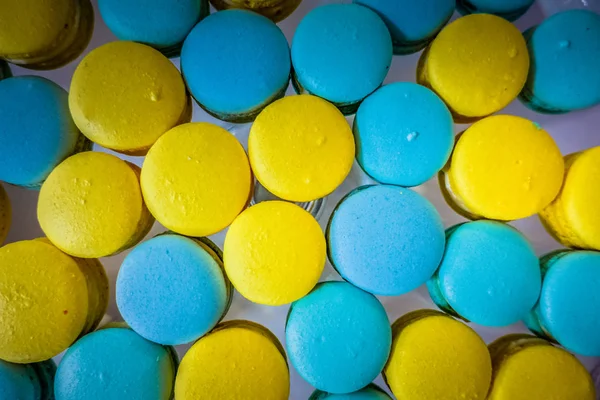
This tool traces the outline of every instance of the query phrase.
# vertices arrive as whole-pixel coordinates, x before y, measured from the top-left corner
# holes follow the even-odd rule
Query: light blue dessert
[[[535,111],[543,113],[558,114],[591,107],[600,103],[600,15],[586,10],[571,10],[553,15],[538,26],[531,29],[525,33],[531,61],[528,78],[520,97],[524,104]]]
[[[530,7],[534,4],[534,0],[456,0],[457,6],[457,10],[464,15],[475,13],[480,13],[493,14],[504,18],[510,21],[514,21],[526,13]]]
[[[172,396],[178,361],[175,349],[150,342],[127,328],[106,328],[84,336],[68,349],[57,369],[54,386],[56,400],[76,400],[91,399],[114,400],[170,400]]]
[[[181,67],[185,80],[192,95],[205,110],[219,119],[234,122],[251,122],[261,110],[276,99],[283,97],[289,82],[291,65],[288,42],[276,24],[264,16],[244,10],[232,9],[214,13],[200,22],[191,32],[184,43],[181,54]]]
[[[572,352],[587,356],[600,357],[600,253],[592,251],[579,251],[563,250],[548,254],[540,259],[542,270],[544,274],[540,300],[525,322],[532,331],[543,338],[556,342]]]
[[[345,114],[351,114],[355,112],[360,102],[379,87],[385,79],[392,60],[392,43],[389,31],[381,18],[373,10],[356,4],[330,4],[313,9],[302,20],[296,30],[292,44],[293,82],[297,93],[307,93],[321,97],[333,103]]]
[[[314,391],[308,400],[391,400],[391,397],[386,394],[383,390],[374,384],[370,384],[370,385],[361,390],[350,393],[344,394],[335,394],[323,392],[318,390]]]
[[[541,288],[541,272],[533,248],[521,233],[511,226],[496,221],[475,221],[454,226],[448,229],[446,235],[446,248],[444,257],[436,274],[427,284],[432,300],[444,311],[455,316],[481,325],[495,327],[508,326],[525,318],[537,301]]]
[[[359,164],[366,173],[378,182],[408,187],[420,185],[436,175],[446,163],[451,153],[454,142],[453,123],[452,115],[442,100],[429,89],[417,84],[406,82],[399,82],[383,86],[365,99],[358,109],[353,127],[356,144],[356,156]]]
[[[345,280],[362,289],[374,294],[393,296],[405,294],[423,284],[433,275],[443,256],[445,240],[442,220],[434,206],[425,198],[412,190],[396,186],[386,185],[360,187],[349,193],[336,207],[330,219],[326,234],[329,258],[333,266]]]
[[[357,4],[361,4],[377,12],[387,25],[391,35],[395,54],[408,54],[416,52],[426,47],[448,21],[453,14],[456,4],[456,0],[429,0],[425,1],[403,0],[352,0]]]
[[[53,389],[54,377],[56,370],[56,366],[52,360],[37,363],[27,364],[16,364],[0,360],[0,399],[5,400],[54,400]]]
[[[199,338],[208,332],[218,323],[228,310],[231,299],[232,288],[223,271],[221,251],[207,239],[193,239],[175,234],[167,233],[153,238],[137,246],[126,257],[119,271],[116,284],[116,299],[118,307],[126,323],[141,336],[154,342],[166,345],[175,345],[189,343]]]
[[[386,363],[391,347],[391,327],[384,308],[375,297],[345,282],[326,282],[317,285],[315,289],[305,297],[293,303],[289,312],[285,331],[287,354],[293,366],[305,380],[319,390],[336,394],[348,393],[362,389],[375,379]]]

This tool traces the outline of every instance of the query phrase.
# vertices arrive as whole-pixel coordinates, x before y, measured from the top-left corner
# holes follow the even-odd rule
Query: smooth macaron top
[[[0,136],[0,180],[16,185],[37,187],[44,181],[56,165],[77,150],[80,134],[69,112],[67,92],[55,83],[42,77],[30,76],[10,78],[0,81],[0,128],[3,132]]]
[[[52,360],[41,363],[27,364],[16,364],[0,360],[0,398],[4,400],[54,400],[53,391],[53,383],[56,366]]]
[[[453,122],[451,113],[441,99],[429,89],[417,84],[406,82],[399,82],[383,86],[364,100],[359,107],[353,126],[356,144],[356,157],[363,170],[374,179],[382,183],[392,184],[407,187],[420,185],[437,174],[447,162],[454,144]]]
[[[492,221],[476,221],[452,227],[448,230],[444,257],[434,278],[428,284],[433,300],[443,309],[447,309],[465,319],[484,326],[506,326],[517,322],[526,317],[537,301],[541,288],[541,273],[538,261],[533,248],[522,234],[515,229],[503,223]]]
[[[600,37],[600,15],[588,10],[570,10],[552,16],[530,31],[527,35],[527,44],[532,62],[528,80],[523,94],[527,100],[531,100],[533,104],[547,112],[563,112],[590,107],[600,102]]]
[[[343,278],[358,287],[372,293],[382,295],[400,295],[409,292],[427,281],[433,274],[441,261],[444,250],[444,227],[440,216],[433,205],[425,198],[409,189],[388,185],[364,186],[354,190],[339,203],[331,216],[327,230],[328,252],[330,261]]]
[[[154,342],[169,345],[178,345],[194,341],[212,329],[224,315],[228,307],[230,296],[229,283],[223,272],[220,256],[209,245],[197,240],[174,234],[163,234],[144,242],[132,250],[125,259],[119,271],[116,286],[116,301],[123,318],[132,329],[145,338]]]
[[[514,21],[525,13],[533,4],[535,0],[457,0],[457,8],[462,14],[481,13],[493,14],[504,18],[510,21]]]
[[[100,399],[107,400],[120,400],[124,397],[133,400],[168,400],[172,398],[177,362],[177,357],[174,350],[149,341],[127,328],[105,328],[87,335],[76,342],[65,354],[57,370],[54,387],[56,400]]]
[[[252,174],[247,156],[242,146],[234,136],[221,127],[205,122],[184,124],[171,130],[161,137],[149,151],[144,161],[141,174],[141,185],[145,201],[150,211],[158,221],[168,229],[181,234],[197,237],[207,236],[218,232],[227,227],[246,206],[249,200],[252,184]]]
[[[392,44],[389,31],[380,17],[371,9],[355,4],[331,4],[314,8],[303,18],[297,28],[293,39],[291,52],[295,78],[300,87],[309,93],[323,98],[341,106],[358,102],[378,88],[386,77],[392,58]]]
[[[288,315],[285,332],[287,353],[293,366],[304,379],[317,389],[331,393],[348,393],[361,389],[374,380],[381,371],[388,357],[391,343],[391,331],[389,321],[384,308],[374,296],[344,282],[326,282],[320,284],[307,296],[293,303]]]
[[[310,397],[309,400],[391,400],[391,398],[380,388],[374,384],[371,384],[366,387],[360,390],[351,393],[343,394],[334,394],[321,391],[315,390]]]
[[[251,120],[248,114],[254,115],[277,97],[281,97],[288,85],[291,65],[288,43],[281,30],[269,19],[253,12],[235,9],[214,13],[200,22],[191,32],[184,42],[181,55],[181,66],[186,82],[191,93],[201,106],[220,119],[231,120]]]

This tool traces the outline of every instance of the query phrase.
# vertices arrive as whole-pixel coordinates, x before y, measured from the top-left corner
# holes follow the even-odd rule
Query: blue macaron
[[[555,252],[541,258],[540,262],[544,274],[540,300],[525,322],[532,331],[540,336],[558,343],[572,352],[587,356],[600,356],[600,296],[600,253],[591,251],[578,251],[565,250]]]
[[[358,109],[353,127],[356,144],[356,154],[357,160],[364,171],[378,182],[408,187],[420,185],[436,175],[446,163],[451,153],[454,142],[453,122],[452,115],[443,101],[429,89],[417,84],[406,82],[399,82],[383,86],[365,99]]]
[[[443,259],[437,272],[428,283],[428,289],[433,300],[442,310],[461,318],[485,326],[506,326],[522,320],[534,306],[539,296],[541,288],[541,271],[533,248],[524,236],[513,227],[499,222],[482,220],[457,225],[448,229],[446,235],[446,248]]]
[[[15,185],[38,188],[57,165],[70,155],[85,148],[89,148],[89,144],[77,128],[71,116],[68,105],[68,93],[56,84],[44,78],[33,76],[24,76],[4,79],[0,83],[0,161],[0,180]]]
[[[168,400],[172,398],[178,359],[174,349],[150,342],[127,328],[106,328],[84,336],[68,349],[57,369],[54,386],[56,400],[74,400],[91,399],[114,400]]]
[[[475,13],[480,13],[493,14],[504,18],[510,21],[513,21],[517,19],[527,12],[530,7],[534,4],[534,0],[456,0],[457,10],[464,15]]]
[[[314,391],[308,400],[391,400],[391,397],[384,392],[381,388],[374,384],[371,384],[361,390],[350,393],[344,394],[334,394],[321,391],[318,390]]]
[[[293,366],[305,380],[319,390],[335,394],[348,393],[359,390],[374,380],[384,367],[391,348],[391,327],[384,308],[374,296],[345,282],[326,282],[317,285],[315,289],[305,297],[293,303],[289,312],[285,331],[287,354]]]
[[[553,15],[538,26],[527,31],[525,35],[531,60],[528,78],[520,97],[526,106],[536,111],[544,113],[564,113],[590,107],[600,103],[600,15],[588,10],[571,10]]]
[[[116,284],[116,299],[118,307],[126,323],[141,336],[154,342],[167,345],[176,345],[192,342],[210,331],[222,319],[229,307],[233,288],[223,272],[222,255],[219,249],[207,239],[194,239],[174,234],[168,233],[153,238],[137,246],[126,257],[119,271]]]
[[[456,4],[456,0],[431,0],[425,1],[403,0],[354,0],[354,3],[368,7],[378,13],[387,25],[391,35],[395,54],[407,54],[416,52],[426,47],[448,21],[453,14]]]
[[[433,274],[441,261],[444,250],[444,227],[440,216],[433,205],[425,198],[412,190],[396,186],[386,185],[360,187],[349,193],[336,207],[330,219],[326,234],[329,258],[333,266],[345,280],[362,289],[378,295],[400,295],[408,292],[425,283]]]
[[[390,34],[383,20],[371,9],[355,4],[330,4],[313,9],[301,21],[296,30],[292,43],[293,82],[297,92],[311,94],[324,98],[339,107],[345,115],[354,113],[362,100],[380,86],[388,73],[392,58],[392,44]]]
[[[30,364],[15,364],[0,360],[0,399],[5,400],[54,400],[54,377],[56,370],[56,366],[52,360]]]
[[[284,35],[274,22],[256,13],[237,9],[232,9],[215,13],[204,19],[193,29],[185,41],[181,53],[181,68],[190,92],[196,100],[207,112],[220,119],[233,122],[251,122],[261,110],[275,100],[283,96],[288,86],[291,66],[288,42]]]

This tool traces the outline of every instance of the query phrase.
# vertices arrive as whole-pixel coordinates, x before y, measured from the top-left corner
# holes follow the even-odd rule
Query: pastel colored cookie
[[[451,153],[454,142],[453,122],[451,113],[441,99],[430,90],[422,86],[407,82],[399,82],[384,86],[365,99],[358,109],[353,128],[356,144],[356,158],[363,170],[371,177],[379,182],[407,187],[420,185],[437,174],[446,163]]]
[[[12,219],[12,210],[10,200],[6,192],[1,183],[0,184],[0,246],[2,245],[8,234],[10,227]]]
[[[486,398],[492,375],[492,367],[489,353],[483,340],[468,326],[436,311],[430,310],[418,310],[405,315],[392,324],[393,340],[391,354],[383,372],[384,378],[396,398],[404,400],[420,400],[425,399],[448,400],[465,399],[482,400]]]
[[[91,148],[90,144],[78,130],[69,112],[67,92],[56,84],[42,77],[25,76],[11,78],[0,81],[0,126],[2,130],[0,137],[0,180],[15,185],[38,188],[54,168],[63,160],[74,153]]]
[[[13,76],[11,70],[9,66],[4,60],[0,59],[0,80]]]
[[[330,219],[327,231],[328,253],[331,263],[345,280],[362,289],[378,295],[399,295],[407,293],[426,282],[433,274],[441,261],[444,250],[444,230],[441,218],[433,205],[425,198],[409,189],[388,185],[360,187],[349,193],[336,207]]]
[[[265,201],[250,207],[234,220],[226,235],[224,245],[224,265],[226,273],[234,287],[246,298],[256,303],[270,305],[283,305],[294,301],[309,293],[317,283],[325,266],[326,246],[323,233],[317,221],[307,212],[295,204],[281,201]]]
[[[246,153],[236,138],[224,129],[209,123],[188,123],[172,129],[159,139],[149,152],[142,167],[141,182],[144,199],[150,211],[162,225],[175,232],[186,235],[198,237],[211,235],[225,229],[246,206],[249,200],[252,186],[252,175]]]
[[[525,321],[531,331],[544,338],[558,343],[571,352],[589,356],[600,356],[600,339],[597,333],[600,329],[600,317],[597,312],[600,306],[600,253],[589,251],[575,251],[563,250],[546,255],[540,259],[543,272],[543,280],[541,293],[538,303]]]
[[[4,0],[0,4],[0,57],[12,63],[26,68],[47,70],[60,67],[76,59],[86,48],[91,38],[94,24],[94,14],[90,0]]]
[[[526,106],[538,112],[554,114],[563,113],[591,107],[600,103],[600,76],[597,72],[600,68],[600,15],[588,10],[572,10],[553,15],[539,25],[526,32],[527,45],[532,61],[527,82],[520,97]]]
[[[447,202],[456,212],[470,219],[484,218],[505,221],[525,218],[538,213],[554,200],[560,190],[564,173],[564,163],[558,147],[551,136],[537,124],[521,117],[505,115],[499,115],[486,118],[472,125],[458,137],[450,162],[440,175],[440,186]]]
[[[324,391],[315,390],[310,397],[309,400],[391,400],[391,398],[380,388],[376,384],[371,384],[366,387],[362,389],[355,392],[344,394],[335,394],[323,392]]]
[[[175,350],[146,340],[128,328],[107,328],[89,334],[77,341],[66,353],[62,359],[57,371],[54,385],[56,400],[73,400],[88,399],[121,400],[125,397],[131,400],[168,400],[172,397],[178,358]]]
[[[354,113],[362,100],[380,86],[386,77],[392,58],[392,41],[386,25],[376,13],[368,8],[355,4],[330,4],[314,8],[302,19],[295,32],[291,50],[293,69],[293,83],[297,92],[311,94],[324,98],[339,107],[345,115]]]
[[[547,229],[563,246],[594,250],[600,250],[600,211],[597,206],[600,199],[600,147],[595,147],[585,151],[565,156],[565,164],[566,168],[563,183],[560,191],[555,200],[540,212],[540,218]]]
[[[596,400],[595,392],[592,380],[588,372],[578,359],[566,351],[553,346],[547,342],[528,335],[518,334],[503,336],[489,345],[492,358],[494,376],[488,399],[493,400],[520,400],[543,399],[570,400]]]
[[[183,41],[195,25],[204,17],[209,14],[208,0],[186,0],[173,2],[168,0],[148,0],[141,3],[135,0],[98,0],[99,11],[107,27],[121,40],[133,41],[143,43],[155,48],[169,57],[175,57],[179,55]]]
[[[94,142],[104,147],[123,153],[134,155],[144,155],[153,143],[168,130],[180,124],[191,121],[191,105],[182,77],[176,67],[158,51],[146,45],[125,41],[106,43],[85,56],[73,74],[69,96],[69,106],[75,122],[84,135]]]
[[[112,255],[134,246],[147,234],[155,221],[143,202],[139,181],[140,171],[138,167],[109,154],[97,152],[83,152],[70,157],[57,166],[52,172],[41,188],[37,208],[37,216],[41,227],[47,237],[61,250],[76,257],[94,258]]]
[[[530,7],[534,4],[534,0],[457,0],[457,10],[463,15],[475,13],[480,13],[493,14],[506,19],[510,21],[514,21],[526,13]]]
[[[210,0],[211,4],[218,10],[235,9],[244,9],[258,13],[267,17],[275,22],[281,21],[293,13],[300,4],[302,0],[220,0]]]
[[[143,337],[154,342],[169,345],[183,344],[194,341],[214,328],[227,311],[231,302],[232,288],[224,273],[221,251],[208,239],[195,239],[169,233],[155,237],[137,246],[126,257],[119,271],[116,284],[116,300],[121,314],[129,326]]]
[[[0,297],[2,306],[0,310],[0,359],[17,363],[30,363],[48,360],[66,349],[79,337],[95,329],[106,311],[108,303],[108,281],[102,266],[96,259],[76,259],[65,254],[44,239],[11,243],[0,248]]]
[[[255,13],[243,10],[225,10],[211,15],[199,23],[191,32],[185,41],[181,54],[181,68],[189,90],[200,106],[218,119],[234,122],[251,122],[261,110],[276,99],[283,97],[289,82],[291,64],[287,40],[281,30],[269,19]]]
[[[537,301],[541,288],[541,272],[533,247],[521,233],[511,226],[499,222],[489,221],[476,221],[458,225],[448,229],[446,236],[446,249],[438,270],[434,276],[428,283],[428,289],[433,300],[441,309],[453,315],[484,326],[507,326],[517,322],[526,317]]]
[[[529,68],[529,57],[525,40],[520,32],[514,25],[502,18],[488,14],[473,14],[458,19],[444,27],[421,57],[417,72],[417,82],[431,88],[435,92],[444,100],[454,115],[456,122],[471,122],[494,113],[502,109],[515,99],[525,84]]]
[[[257,118],[250,130],[248,142],[249,157],[253,172],[260,183],[271,193],[282,199],[301,202],[315,200],[326,196],[334,191],[350,173],[354,157],[355,147],[351,129],[343,115],[331,104],[317,97],[308,95],[286,97],[275,102],[266,108]]]
[[[253,322],[236,320],[223,323],[210,333],[195,343],[182,359],[177,375],[175,387],[175,397],[179,400],[195,400],[200,398],[210,400],[228,399],[287,400],[290,392],[290,379],[285,353],[278,339],[266,328]]]
[[[448,21],[454,12],[456,0],[417,1],[407,0],[398,0],[394,1],[384,0],[354,0],[354,3],[368,7],[379,14],[389,29],[395,54],[408,54],[416,52],[426,47]]]
[[[367,385],[379,375],[389,355],[391,342],[391,331],[389,321],[384,308],[374,296],[344,282],[326,282],[320,284],[307,296],[293,303],[288,314],[285,333],[287,353],[292,364],[303,379],[319,390],[337,394],[343,394],[359,390]]]
[[[51,360],[38,363],[26,364],[16,364],[0,360],[0,399],[11,400],[54,400],[53,389],[54,376],[56,369],[55,363]]]

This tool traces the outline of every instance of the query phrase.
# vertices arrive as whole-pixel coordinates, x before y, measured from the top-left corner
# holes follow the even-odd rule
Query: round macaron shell
[[[385,310],[379,301],[373,296],[345,282],[327,282],[318,285],[310,294],[294,303],[289,312],[286,327],[286,342],[287,352],[292,364],[305,381],[320,390],[332,393],[347,393],[361,389],[374,380],[381,371],[388,357],[391,343],[391,329]]]
[[[462,14],[481,13],[493,14],[504,18],[513,21],[521,16],[534,4],[534,0],[456,0],[457,8]]]
[[[333,394],[324,392],[317,390],[313,392],[309,400],[391,400],[391,397],[386,394],[382,389],[375,385],[372,384],[364,388],[355,392],[344,394]]]
[[[27,400],[47,400],[47,397],[42,397],[42,390],[39,379],[34,370],[30,365],[24,364],[15,364],[0,360],[0,398],[8,400],[12,399]]]

